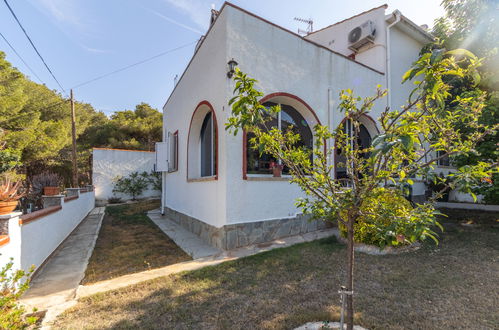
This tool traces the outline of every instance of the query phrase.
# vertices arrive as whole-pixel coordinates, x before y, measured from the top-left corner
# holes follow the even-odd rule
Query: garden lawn
[[[232,329],[290,329],[310,321],[338,320],[340,311],[337,291],[344,281],[346,248],[331,238],[276,250],[202,269],[161,278],[118,290],[81,299],[77,305],[59,317],[55,324],[55,328],[107,328]],[[356,323],[371,329],[494,329],[499,323],[499,231],[497,221],[490,217],[490,221],[479,221],[478,227],[465,227],[449,218],[439,246],[427,241],[420,250],[400,255],[376,256],[357,253],[355,299]]]
[[[147,200],[136,203],[107,207],[98,238],[83,281],[83,285],[109,279],[128,274],[165,266],[185,261],[192,259],[183,251],[150,220],[146,214],[148,210],[159,208],[159,202],[155,200]]]

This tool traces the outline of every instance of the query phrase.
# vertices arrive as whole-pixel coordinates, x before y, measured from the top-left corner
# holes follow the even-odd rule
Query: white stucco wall
[[[93,155],[92,182],[95,188],[95,195],[97,200],[106,200],[114,196],[130,200],[132,196],[125,195],[120,193],[113,193],[114,183],[115,178],[121,176],[125,177],[134,172],[145,172],[149,173],[154,170],[155,158],[155,152],[127,150],[94,148]],[[149,187],[140,197],[160,197],[161,191],[153,190]]]
[[[226,13],[224,10],[200,47],[169,98],[163,109],[164,117],[164,138],[168,132],[173,133],[178,130],[178,171],[164,174],[163,203],[170,208],[196,218],[216,227],[222,227],[226,222],[226,193],[227,177],[226,152],[223,114],[228,111],[226,96],[227,78],[227,63],[229,59],[226,50]],[[187,181],[187,140],[192,116],[198,104],[203,101],[208,101],[216,112],[218,135],[218,174],[218,180],[211,179],[207,181],[197,182]],[[199,138],[199,132],[193,134],[193,138]],[[190,162],[197,161],[192,156]]]
[[[14,217],[9,220],[9,234],[10,242],[0,247],[0,268],[8,262],[10,257],[14,258],[14,269],[19,269],[28,270],[33,264],[37,269],[46,259],[80,223],[94,207],[95,203],[95,194],[92,192],[80,193],[79,198],[66,202],[61,203],[63,208],[56,212],[43,216],[25,224],[19,224],[19,217]]]
[[[304,40],[297,36],[275,26],[264,23],[259,19],[231,7],[227,7],[228,25],[228,57],[234,58],[239,64],[240,69],[259,81],[259,86],[265,94],[283,92],[295,95],[305,101],[315,112],[322,124],[328,124],[328,106],[331,110],[329,126],[336,128],[344,117],[338,110],[338,96],[341,89],[352,88],[357,95],[366,96],[374,94],[377,84],[384,84],[384,75]],[[299,211],[294,205],[296,198],[302,195],[300,188],[285,181],[259,181],[243,180],[242,176],[243,148],[242,133],[235,137],[226,133],[227,145],[227,223],[236,223],[257,221],[295,216]],[[376,118],[387,103],[381,101],[371,114]],[[233,82],[230,82],[227,88],[227,100],[232,96]],[[230,115],[228,111],[224,113],[225,119]]]
[[[314,41],[346,56],[352,55],[353,51],[349,49],[348,35],[350,31],[369,20],[375,23],[376,29],[374,44],[368,49],[362,51],[356,55],[356,61],[367,65],[381,72],[385,72],[386,50],[386,36],[385,7],[380,7],[336,24],[308,35],[306,39]]]
[[[402,78],[406,71],[408,71],[414,61],[418,59],[419,53],[424,45],[424,43],[416,40],[400,30],[397,25],[390,29],[391,46],[390,47],[391,52],[390,63],[391,86],[392,94],[391,92],[392,109],[398,109],[407,103],[407,99],[415,86],[411,80],[403,84],[402,83]]]
[[[229,224],[293,217],[299,211],[294,205],[295,200],[302,194],[299,188],[284,181],[259,181],[243,179],[243,138],[241,133],[234,137],[223,129],[230,114],[229,98],[233,97],[233,82],[226,77],[227,63],[232,57],[236,60],[240,69],[259,81],[259,87],[266,95],[274,93],[289,93],[304,100],[314,111],[321,123],[336,129],[344,117],[338,110],[338,97],[341,89],[352,88],[355,94],[362,97],[373,95],[378,84],[386,88],[386,75],[378,71],[384,71],[386,60],[385,48],[386,40],[384,6],[340,26],[330,28],[345,30],[344,45],[335,40],[335,51],[349,55],[351,50],[346,51],[346,36],[351,29],[369,19],[376,21],[378,32],[376,41],[378,45],[357,56],[364,65],[317,45],[319,43],[327,47],[331,37],[330,30],[310,36],[311,42],[230,5],[225,5],[219,17],[191,62],[164,107],[164,136],[179,130],[179,171],[164,174],[163,202],[165,206],[194,217],[217,227]],[[192,115],[199,103],[206,100],[212,105],[217,116],[218,132],[218,180],[188,182],[187,177],[187,138]],[[407,49],[406,43],[401,43],[394,51],[394,60],[402,63],[391,74],[399,79],[413,60],[419,51],[412,48],[413,44],[409,40]],[[395,84],[392,92],[397,103],[408,96],[406,87],[400,89],[400,84]],[[370,115],[376,120],[387,104],[386,99],[379,102]],[[396,31],[393,43],[399,43]],[[370,64],[375,70],[365,66]],[[416,190],[425,190],[418,186]]]

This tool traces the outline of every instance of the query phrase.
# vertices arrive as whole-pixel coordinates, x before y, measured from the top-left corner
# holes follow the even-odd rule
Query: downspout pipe
[[[164,215],[165,211],[166,199],[166,172],[161,172],[161,184],[162,182],[161,191],[161,215]],[[162,137],[163,137],[162,141],[165,142],[167,141],[167,137],[165,125],[164,116],[164,110],[163,108],[163,112],[162,123],[163,123],[162,128]],[[156,149],[156,153],[158,152]]]
[[[400,22],[401,18],[401,12],[398,10],[396,10],[392,13],[395,17],[395,21],[387,26],[386,33],[386,45],[387,43],[386,52],[386,66],[385,70],[386,78],[386,83],[388,91],[388,108],[391,109],[392,107],[392,88],[391,83],[392,85],[391,72],[391,49],[390,30],[393,26]]]

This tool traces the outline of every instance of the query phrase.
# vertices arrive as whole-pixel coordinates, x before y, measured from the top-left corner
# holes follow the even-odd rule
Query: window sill
[[[255,176],[247,175],[246,180],[249,181],[289,181],[293,178],[291,177],[293,176],[287,175],[280,177],[274,177],[271,175],[259,175]]]
[[[187,179],[187,181],[188,183],[193,182],[198,182],[211,181],[215,181],[219,178],[216,176],[209,176],[207,177],[191,178]]]
[[[455,169],[453,170],[457,169],[456,167],[448,165],[438,165],[435,167],[445,169]]]

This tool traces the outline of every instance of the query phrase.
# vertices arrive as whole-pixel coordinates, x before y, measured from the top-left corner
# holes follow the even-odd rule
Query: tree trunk
[[[354,287],[353,285],[354,263],[354,225],[355,221],[354,218],[349,218],[347,226],[347,289],[351,294],[346,295],[347,309],[347,316],[346,320],[347,326],[347,330],[353,330],[354,315],[353,296],[353,291]]]

